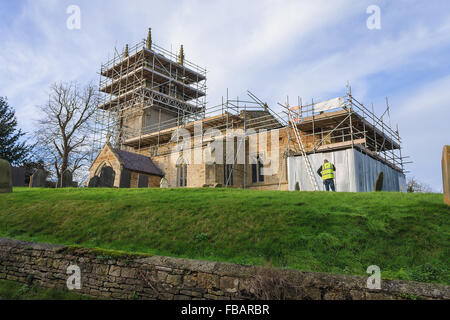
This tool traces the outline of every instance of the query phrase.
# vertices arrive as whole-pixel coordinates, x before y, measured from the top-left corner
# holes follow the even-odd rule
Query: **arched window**
[[[183,158],[180,158],[177,162],[177,187],[186,187],[187,185],[187,165]]]
[[[100,176],[101,170],[105,167],[112,167],[111,163],[108,161],[103,161],[97,168],[95,172],[96,177],[97,176]]]

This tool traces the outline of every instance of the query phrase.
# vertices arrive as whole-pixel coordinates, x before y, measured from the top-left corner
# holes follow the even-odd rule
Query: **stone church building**
[[[100,92],[96,128],[102,128],[93,135],[100,137],[94,150],[96,157],[90,168],[89,185],[122,188],[158,188],[162,183],[172,188],[217,186],[252,189],[281,190],[323,190],[321,178],[315,172],[326,158],[336,166],[336,184],[339,191],[372,191],[374,181],[380,172],[384,173],[385,178],[384,191],[400,191],[403,187],[404,173],[398,129],[394,130],[353,97],[350,88],[346,96],[322,102],[292,107],[286,103],[284,111],[289,114],[288,121],[283,110],[274,111],[249,92],[250,101],[232,100],[227,97],[220,105],[206,109],[206,70],[185,59],[183,46],[177,55],[152,43],[150,30],[147,38],[131,48],[127,45],[121,54],[116,53],[113,58],[101,67]],[[245,132],[244,139],[237,137],[230,138],[230,130]],[[183,141],[184,149],[179,151],[179,141]]]

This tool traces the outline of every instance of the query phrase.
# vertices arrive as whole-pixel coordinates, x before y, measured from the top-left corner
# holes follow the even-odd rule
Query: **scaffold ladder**
[[[307,171],[308,174],[311,182],[311,184],[314,189],[314,191],[319,191],[319,187],[315,178],[311,164],[307,155],[305,151],[301,136],[298,130],[295,119],[292,118],[292,114],[290,111],[289,117],[289,121],[292,127],[302,156],[304,160]]]

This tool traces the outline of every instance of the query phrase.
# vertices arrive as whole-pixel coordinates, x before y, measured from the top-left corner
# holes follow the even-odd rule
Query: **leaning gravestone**
[[[0,193],[11,193],[12,191],[12,180],[11,167],[8,161],[1,159],[0,160]]]
[[[106,166],[101,169],[100,178],[99,176],[100,180],[99,186],[105,188],[112,188],[114,187],[115,173],[112,167]]]
[[[90,179],[88,184],[88,188],[97,188],[99,187],[100,179],[98,176],[95,176]]]
[[[442,160],[442,168],[443,184],[444,202],[448,205],[450,206],[450,146],[449,145],[445,146],[444,145]]]
[[[37,169],[31,177],[29,187],[32,188],[45,188],[46,186],[46,175],[45,171],[41,169]]]
[[[168,188],[168,180],[164,178],[162,178],[160,182],[160,188]]]
[[[73,184],[72,181],[73,178],[72,173],[71,171],[67,169],[67,170],[64,171],[61,178],[61,187],[64,188],[68,188],[72,187]]]
[[[380,192],[384,189],[383,188],[384,173],[380,172],[375,182],[374,189],[375,192]]]

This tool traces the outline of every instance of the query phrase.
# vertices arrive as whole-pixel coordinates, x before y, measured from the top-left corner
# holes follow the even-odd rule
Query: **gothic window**
[[[178,160],[177,167],[177,187],[186,187],[187,185],[187,165],[183,158],[181,158]]]
[[[264,165],[259,155],[258,155],[256,159],[256,163],[254,164],[252,164],[252,182],[255,183],[259,183],[264,182],[264,178],[263,169]]]

